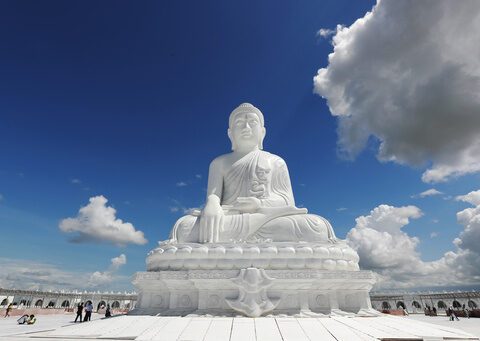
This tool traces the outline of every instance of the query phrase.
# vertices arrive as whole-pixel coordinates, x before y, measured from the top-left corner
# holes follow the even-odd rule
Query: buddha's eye
[[[259,123],[255,120],[249,120],[248,122],[250,126],[255,126]]]

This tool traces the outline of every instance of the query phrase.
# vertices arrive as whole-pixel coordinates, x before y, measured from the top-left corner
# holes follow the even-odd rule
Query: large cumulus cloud
[[[472,285],[480,283],[480,190],[456,198],[459,200],[467,202],[474,206],[463,210],[457,213],[457,222],[466,227],[453,242],[452,246],[456,247],[455,251],[449,251],[437,260],[428,262],[423,261],[420,254],[416,249],[420,241],[417,237],[409,235],[401,229],[410,223],[411,219],[419,218],[423,214],[420,209],[414,206],[397,207],[386,205],[381,205],[371,210],[369,215],[357,217],[355,227],[350,230],[347,236],[347,241],[358,253],[360,257],[360,268],[365,269],[371,269],[377,273],[379,279],[376,285],[376,289],[395,288],[414,288],[435,286],[439,287]]]
[[[106,241],[119,246],[123,246],[128,243],[139,244],[141,245],[147,243],[142,231],[137,231],[133,225],[128,222],[124,222],[120,219],[116,218],[116,210],[112,207],[106,205],[108,201],[104,196],[97,196],[89,199],[89,205],[80,208],[77,218],[66,218],[60,222],[59,227],[62,232],[69,233],[74,233],[74,237],[70,240],[77,243],[88,242],[101,242]]]
[[[404,1],[382,0],[371,11],[348,27],[339,26],[332,40],[334,51],[329,56],[329,66],[319,69],[314,81],[315,92],[325,98],[332,114],[338,117],[338,143],[340,154],[352,159],[364,149],[368,141],[372,136],[379,141],[378,158],[383,161],[392,161],[418,167],[428,167],[421,178],[426,182],[444,181],[449,178],[480,171],[480,58],[480,44],[476,44],[480,38],[480,2],[476,0],[453,1],[445,0]]]

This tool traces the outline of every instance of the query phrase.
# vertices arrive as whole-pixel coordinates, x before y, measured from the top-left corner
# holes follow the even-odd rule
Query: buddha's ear
[[[260,150],[263,150],[263,141],[266,135],[266,128],[264,127],[262,127],[261,137],[259,142],[259,146],[258,146]]]
[[[230,128],[228,128],[227,133],[228,136],[231,142],[232,146],[231,148],[233,152],[236,148],[236,146],[232,137],[232,133]]]

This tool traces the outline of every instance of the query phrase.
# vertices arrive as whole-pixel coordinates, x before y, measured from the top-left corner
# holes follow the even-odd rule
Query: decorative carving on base
[[[279,302],[280,298],[269,298],[266,290],[273,284],[273,279],[266,274],[264,269],[252,268],[245,269],[241,269],[239,275],[232,280],[238,287],[239,291],[239,295],[237,299],[226,299],[227,304],[234,310],[242,313],[250,317],[258,317],[275,309]]]
[[[230,316],[244,315],[251,316],[267,315],[278,316],[323,316],[327,315],[348,316],[350,312],[358,316],[371,316],[373,312],[368,293],[375,281],[373,273],[369,271],[350,271],[300,270],[268,270],[260,268],[245,268],[238,270],[197,270],[175,271],[139,272],[132,277],[139,296],[134,314],[139,313],[170,316],[185,315],[194,313],[199,315]]]

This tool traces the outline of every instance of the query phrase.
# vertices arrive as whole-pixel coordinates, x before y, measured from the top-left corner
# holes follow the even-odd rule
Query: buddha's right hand
[[[204,243],[213,243],[218,242],[221,229],[223,229],[224,213],[222,208],[220,204],[220,200],[218,196],[211,194],[207,199],[206,205],[202,212],[200,220],[200,224],[199,237],[200,241]]]

